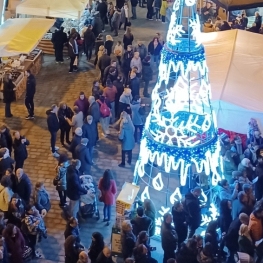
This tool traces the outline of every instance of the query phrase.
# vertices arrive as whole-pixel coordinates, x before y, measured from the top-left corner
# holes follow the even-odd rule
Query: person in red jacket
[[[102,179],[101,177],[99,183],[98,187],[101,192],[100,202],[101,200],[104,204],[104,210],[103,208],[104,217],[103,221],[106,222],[107,222],[106,225],[107,227],[110,223],[111,213],[111,207],[115,202],[115,196],[117,192],[117,189],[115,180],[113,179],[111,171],[108,168],[104,173]]]

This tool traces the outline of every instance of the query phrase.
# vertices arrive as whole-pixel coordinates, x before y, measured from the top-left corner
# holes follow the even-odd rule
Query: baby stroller
[[[81,195],[80,202],[80,213],[82,218],[84,219],[91,218],[94,216],[99,221],[100,217],[99,211],[97,205],[97,187],[93,181],[93,179],[91,175],[82,175],[81,177],[80,175],[81,186],[87,190],[87,194],[83,195]]]

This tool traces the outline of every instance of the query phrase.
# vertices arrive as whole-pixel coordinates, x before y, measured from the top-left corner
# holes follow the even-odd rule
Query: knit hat
[[[76,128],[75,133],[77,136],[82,136],[83,132],[82,133],[82,128],[78,128],[80,127]]]
[[[146,56],[144,59],[144,62],[148,62],[146,63],[150,62],[151,58],[150,56]]]
[[[81,141],[82,144],[86,144],[90,141],[86,138],[82,138]]]

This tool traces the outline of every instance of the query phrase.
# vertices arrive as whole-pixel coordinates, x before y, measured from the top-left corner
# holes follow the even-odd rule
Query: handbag
[[[23,255],[22,255],[24,263],[25,262],[27,262],[31,260],[32,258],[32,250],[29,246],[25,246],[24,249]]]
[[[59,180],[55,178],[53,180],[53,185],[56,186],[58,185]]]

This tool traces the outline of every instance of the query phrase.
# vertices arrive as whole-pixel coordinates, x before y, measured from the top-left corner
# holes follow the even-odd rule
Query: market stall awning
[[[252,8],[261,7],[263,6],[263,0],[213,0],[213,2],[214,2],[221,7],[229,11],[235,10],[239,10]]]
[[[38,16],[61,18],[79,19],[85,8],[89,0],[35,0],[26,0],[17,6],[16,11],[17,14],[24,14]]]
[[[52,26],[54,23],[54,19],[32,18],[18,18],[14,19],[8,19],[4,24],[0,26],[0,57],[8,57],[18,55],[22,53],[27,54],[31,52],[38,44],[45,34]]]

